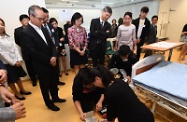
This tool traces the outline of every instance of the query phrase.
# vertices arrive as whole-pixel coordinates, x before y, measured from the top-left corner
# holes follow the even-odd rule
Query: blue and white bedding
[[[149,70],[138,75],[133,78],[133,81],[136,83],[142,84],[155,89],[162,91],[175,96],[184,100],[187,101],[187,65],[171,62],[163,61],[161,62]]]

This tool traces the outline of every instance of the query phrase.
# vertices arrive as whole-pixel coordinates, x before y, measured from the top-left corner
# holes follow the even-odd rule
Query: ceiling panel
[[[105,6],[117,7],[123,5],[133,4],[146,1],[151,1],[149,0],[45,0],[46,4],[46,7],[51,8],[67,8],[71,7],[78,8],[101,8]]]

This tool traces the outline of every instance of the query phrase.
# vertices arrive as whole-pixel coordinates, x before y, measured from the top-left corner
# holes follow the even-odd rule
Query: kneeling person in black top
[[[86,117],[87,119],[86,113],[93,111],[94,107],[94,103],[96,105],[96,109],[97,111],[101,111],[103,105],[104,97],[104,89],[96,87],[92,85],[84,85],[83,82],[87,82],[89,77],[88,76],[89,69],[87,68],[82,68],[76,76],[74,80],[73,86],[72,89],[73,100],[76,107],[80,115],[80,119],[84,121],[85,121]]]
[[[96,87],[105,88],[105,99],[107,106],[107,120],[103,121],[104,122],[112,122],[116,119],[114,118],[118,118],[119,122],[154,122],[154,118],[152,113],[151,112],[137,97],[134,92],[129,86],[127,83],[126,83],[121,79],[115,79],[113,74],[108,69],[103,66],[100,65],[100,66],[94,68],[90,70],[89,79],[89,81],[85,83],[87,83],[96,86]]]
[[[132,65],[136,63],[138,60],[137,56],[130,50],[129,46],[123,45],[122,45],[119,50],[115,52],[112,56],[111,61],[109,66],[110,70],[112,68],[123,69],[126,73],[128,78],[130,78],[132,70]]]

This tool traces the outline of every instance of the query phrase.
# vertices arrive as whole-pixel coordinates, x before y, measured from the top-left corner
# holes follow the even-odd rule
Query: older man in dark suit
[[[67,101],[64,99],[60,99],[58,95],[58,89],[57,85],[58,81],[58,68],[56,64],[57,57],[56,48],[52,40],[47,31],[42,25],[44,21],[45,16],[42,10],[39,6],[35,5],[29,7],[29,11],[28,9],[30,20],[29,25],[23,30],[22,35],[23,41],[22,39],[23,45],[23,46],[27,47],[33,61],[34,68],[38,77],[40,85],[40,87],[44,101],[47,107],[53,111],[58,111],[61,109],[54,105],[54,102],[63,102]],[[51,101],[50,96],[50,94],[52,99]]]
[[[106,50],[106,39],[110,37],[111,30],[111,26],[107,21],[110,17],[112,14],[112,9],[110,7],[106,6],[102,11],[102,16],[100,18],[92,19],[90,29],[90,35],[89,48],[91,53],[93,64],[94,67],[98,65],[99,64],[103,65],[104,63],[104,58]]]

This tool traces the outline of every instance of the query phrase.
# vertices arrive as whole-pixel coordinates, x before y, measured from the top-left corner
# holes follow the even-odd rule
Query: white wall
[[[180,0],[180,2],[177,0],[170,0],[170,9],[172,10],[176,10],[174,11],[170,11],[169,20],[168,35],[171,41],[178,41],[180,40],[180,36],[182,31],[183,26],[187,23],[187,16],[186,12],[187,8],[187,0]]]
[[[14,29],[20,26],[21,25],[19,21],[19,16],[22,14],[28,14],[28,10],[29,6],[33,5],[34,4],[41,6],[45,6],[45,1],[43,0],[0,0],[0,18],[2,18],[5,22],[6,26],[6,30],[8,34],[12,37],[13,37]]]
[[[145,2],[134,4],[124,6],[116,8],[113,9],[113,14],[110,20],[108,21],[110,21],[115,18],[118,22],[118,20],[121,16],[123,19],[123,17],[125,13],[126,12],[128,11],[133,13],[133,19],[135,19],[139,17],[140,11],[143,6],[148,6],[150,10],[149,9],[148,17],[150,20],[153,15],[157,15],[158,13],[159,1],[157,0],[154,1],[151,1]]]
[[[78,12],[82,14],[83,16],[84,22],[82,26],[86,28],[87,31],[91,30],[90,29],[90,23],[93,18],[95,18],[100,17],[101,13],[101,10],[97,9],[76,9],[68,8],[74,12],[72,13]],[[59,12],[61,9],[59,8],[48,8],[50,17],[54,17],[58,20],[59,26],[63,28],[63,25],[67,22],[63,21],[60,21],[59,16]],[[61,8],[63,9],[65,8]]]

